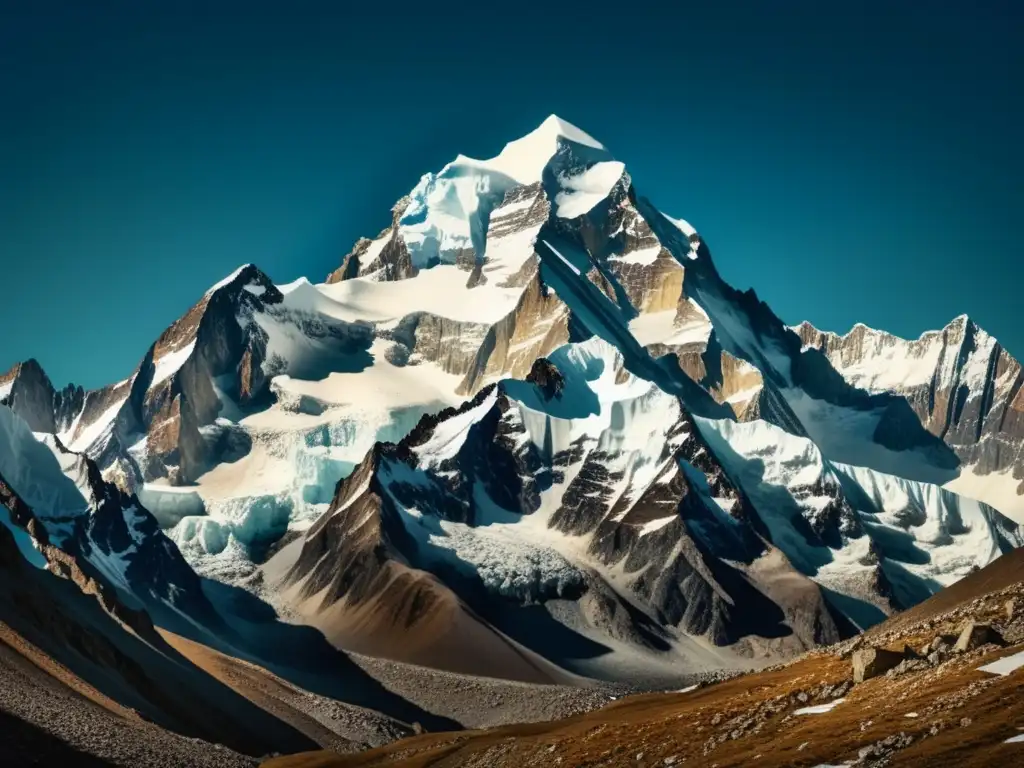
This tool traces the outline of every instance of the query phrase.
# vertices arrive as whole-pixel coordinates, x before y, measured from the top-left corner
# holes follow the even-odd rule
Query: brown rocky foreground
[[[597,711],[562,721],[459,733],[422,734],[361,754],[344,756],[323,752],[294,755],[267,762],[268,768],[353,768],[365,766],[447,767],[606,766],[704,766],[811,767],[831,765],[967,766],[1024,765],[1024,741],[1007,741],[1024,733],[1024,667],[1003,676],[980,671],[978,667],[1024,651],[1024,552],[1015,552],[957,585],[954,603],[946,593],[854,640],[810,653],[792,662],[688,691],[628,697]],[[871,649],[890,650],[902,661],[855,685],[853,657]],[[968,628],[971,624],[989,627],[1003,642],[990,642],[996,635]],[[959,651],[954,643],[965,635],[975,638]],[[930,653],[931,645],[945,645],[941,654]],[[931,655],[922,658],[917,651],[927,648]]]

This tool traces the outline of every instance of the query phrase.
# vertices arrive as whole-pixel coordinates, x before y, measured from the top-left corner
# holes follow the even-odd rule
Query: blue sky
[[[724,276],[739,288],[752,287],[790,324],[806,318],[826,329],[845,330],[858,321],[913,337],[966,311],[1019,356],[1024,355],[1024,328],[1019,315],[1024,164],[1024,11],[1017,2],[737,2],[609,5],[535,2],[404,4],[314,2],[105,0],[0,2],[0,257],[4,289],[0,307],[0,370],[29,355],[39,358],[58,385],[71,381],[94,387],[128,375],[153,340],[212,284],[243,262],[256,262],[275,279],[323,278],[359,236],[376,234],[389,220],[389,207],[425,173],[462,154],[487,158],[555,112],[600,139],[628,166],[640,193],[670,214],[688,219],[703,233]]]

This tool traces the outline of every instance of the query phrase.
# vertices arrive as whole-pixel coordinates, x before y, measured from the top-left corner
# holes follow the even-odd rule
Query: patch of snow
[[[698,319],[688,320],[682,325],[676,325],[677,310],[675,308],[656,312],[641,314],[629,321],[628,329],[641,346],[659,344],[671,347],[698,346],[705,346],[713,329],[709,321]]]
[[[383,236],[378,238],[371,243],[360,258],[360,267],[367,271],[371,270],[385,247],[391,239],[392,235],[392,231],[388,230]]]
[[[427,441],[413,449],[423,465],[430,466],[436,465],[457,455],[463,444],[471,427],[493,408],[497,399],[498,391],[496,387],[481,403],[438,424]]]
[[[679,518],[675,514],[659,519],[649,521],[642,526],[639,534],[641,537],[657,531],[663,528],[677,519]]]
[[[544,244],[577,276],[582,275],[581,270],[577,267],[550,243],[546,240],[543,240]]]
[[[763,387],[760,383],[754,386],[734,393],[726,398],[725,402],[732,404],[741,404],[749,401],[759,393]]]
[[[609,258],[609,261],[615,261],[627,264],[645,266],[649,266],[655,263],[660,255],[665,249],[659,244],[654,246],[631,251],[622,255],[616,255]]]
[[[587,214],[603,200],[607,199],[612,189],[621,178],[625,170],[624,164],[617,161],[604,161],[595,164],[587,170],[572,176],[564,176],[559,179],[562,190],[555,197],[556,215],[561,218],[570,219]],[[654,258],[658,257],[656,252]]]
[[[67,447],[71,452],[83,453],[111,426],[127,399],[127,397],[117,401],[81,431]]]
[[[1007,676],[1024,666],[1024,651],[1019,653],[999,659],[993,662],[979,668],[979,671],[985,672],[996,675]]]
[[[690,224],[686,221],[680,218],[675,218],[663,213],[662,216],[689,237],[697,234],[697,230]]]
[[[959,476],[946,483],[944,487],[955,493],[985,502],[1015,522],[1024,524],[1024,497],[1019,492],[1020,481],[1013,477],[1013,468],[983,475],[975,473],[971,467],[962,467]]]
[[[236,279],[244,270],[253,265],[249,264],[243,264],[226,277],[208,289],[205,295],[208,297],[218,290],[228,285]]]
[[[824,714],[829,712],[845,701],[845,698],[840,698],[829,702],[798,709],[793,712],[794,715],[811,715]]]
[[[465,289],[469,274],[454,265],[441,264],[422,271],[414,279],[380,282],[359,278],[317,286],[320,293],[332,302],[319,308],[326,314],[345,321],[364,320],[374,322],[395,320],[417,312],[425,312],[452,320],[490,325],[507,316],[515,307],[522,293],[523,288],[501,288],[489,282],[471,290]]]
[[[6,406],[0,406],[0,473],[38,518],[47,526],[48,532],[55,533],[47,521],[73,518],[88,513],[88,503],[77,485],[67,477],[50,447],[36,439],[26,423]]]
[[[188,359],[191,355],[195,346],[195,339],[192,342],[177,350],[165,354],[154,361],[154,369],[153,378],[151,386],[155,386],[174,375]],[[264,290],[263,286],[256,286]]]

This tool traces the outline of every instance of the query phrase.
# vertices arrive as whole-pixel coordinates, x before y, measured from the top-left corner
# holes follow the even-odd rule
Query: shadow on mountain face
[[[173,630],[194,641],[214,647],[228,655],[258,664],[300,688],[345,703],[376,711],[405,723],[420,722],[428,731],[460,730],[462,726],[454,720],[432,714],[390,691],[355,663],[343,652],[333,647],[319,631],[311,627],[281,622],[272,607],[246,590],[209,579],[203,579],[203,590],[234,632],[234,645],[228,645],[194,627],[177,627]]]
[[[36,766],[45,767],[54,766],[84,768],[106,768],[114,764],[77,750],[55,736],[28,722],[6,712],[0,710],[0,764],[7,766]]]
[[[885,621],[887,617],[885,613],[873,603],[837,592],[826,587],[819,585],[821,591],[832,616],[837,623],[844,621],[855,627],[853,634]]]
[[[766,381],[781,389],[792,386],[800,389],[811,398],[837,407],[878,414],[879,420],[871,440],[893,451],[919,450],[937,469],[949,471],[951,480],[961,463],[954,451],[941,439],[927,431],[906,397],[888,393],[871,394],[848,383],[823,353],[816,349],[803,349],[801,339],[751,290],[739,291],[721,279],[705,241],[699,240],[696,259],[687,258],[692,244],[644,198],[637,199],[638,208],[658,238],[684,267],[690,295],[709,316],[718,337],[738,321],[749,330],[750,338],[717,339],[730,353],[757,367]],[[790,370],[782,371],[773,360],[778,356]],[[840,456],[827,456],[834,460],[857,464]],[[792,432],[793,425],[780,422],[779,426]],[[911,479],[935,482],[929,478],[918,476]]]
[[[623,356],[624,368],[638,377],[654,383],[664,391],[679,396],[691,413],[712,418],[735,418],[730,407],[718,403],[681,370],[676,353],[671,353],[656,359],[637,340],[628,329],[628,316],[624,319],[620,308],[589,280],[581,280],[574,261],[581,261],[579,248],[567,242],[557,230],[545,225],[538,237],[537,253],[541,256],[541,276],[570,307],[571,317],[577,328],[585,331],[584,338],[596,335],[616,347]]]
[[[799,337],[789,330],[790,339],[788,346],[793,359],[793,378],[796,385],[803,388],[811,398],[858,410],[879,412],[880,416],[873,438],[881,445],[893,451],[919,450],[937,467],[955,473],[961,463],[959,457],[943,440],[926,429],[907,398],[901,395],[884,393],[872,394],[849,384],[819,349],[801,350]]]
[[[925,601],[933,595],[941,591],[943,585],[934,579],[921,576],[912,572],[898,561],[882,558],[879,563],[882,572],[888,585],[890,593],[888,596],[895,609],[904,610]]]
[[[599,658],[612,652],[611,648],[588,638],[555,619],[543,605],[517,606],[504,611],[491,609],[484,615],[491,624],[518,643],[566,670],[577,671],[575,662]]]

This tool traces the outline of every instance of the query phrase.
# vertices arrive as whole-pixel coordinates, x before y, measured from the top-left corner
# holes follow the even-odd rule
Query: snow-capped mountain
[[[213,287],[147,351],[133,377],[96,391],[56,390],[37,364],[25,363],[0,378],[0,398],[47,455],[69,483],[53,482],[63,496],[38,505],[55,519],[97,520],[103,503],[120,511],[118,524],[135,546],[170,541],[199,574],[256,590],[293,618],[319,627],[336,645],[474,673],[494,670],[480,658],[500,659],[508,677],[554,679],[567,671],[606,677],[734,666],[739,659],[784,654],[844,636],[929,595],[1021,543],[1019,495],[984,480],[1024,472],[1018,432],[1020,366],[984,333],[964,320],[918,342],[788,328],[752,291],[739,292],[722,280],[698,231],[640,198],[625,167],[598,141],[554,116],[488,161],[460,157],[421,181],[393,207],[391,225],[373,239],[361,239],[323,283],[275,284],[254,265],[246,265]],[[92,521],[85,526],[114,582],[121,543]]]

